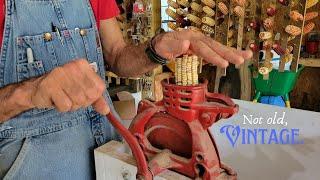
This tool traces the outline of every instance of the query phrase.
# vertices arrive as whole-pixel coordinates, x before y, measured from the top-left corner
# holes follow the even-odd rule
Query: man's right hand
[[[30,98],[31,107],[40,108],[48,108],[55,107],[58,111],[63,112],[75,111],[75,110],[92,105],[97,112],[104,115],[108,114],[110,110],[108,105],[103,96],[103,94],[106,88],[104,81],[94,71],[86,60],[82,59],[78,59],[71,62],[62,66],[63,67],[58,67],[47,74],[34,81],[33,82],[33,91]]]

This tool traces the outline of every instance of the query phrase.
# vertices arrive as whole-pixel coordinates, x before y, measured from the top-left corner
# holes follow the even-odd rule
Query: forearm
[[[13,117],[14,117],[23,112],[32,108],[31,97],[34,87],[33,85],[35,80],[36,81],[39,79],[32,79],[21,83],[9,85],[5,87],[0,89],[0,123],[2,123],[8,120]]]
[[[110,57],[114,59],[112,64],[110,64],[111,70],[118,75],[124,77],[134,77],[142,75],[157,67],[159,65],[151,61],[146,54],[145,51],[147,44],[148,43],[146,43],[135,46],[136,45],[125,45],[121,48],[119,48],[117,52],[113,53],[115,57]]]

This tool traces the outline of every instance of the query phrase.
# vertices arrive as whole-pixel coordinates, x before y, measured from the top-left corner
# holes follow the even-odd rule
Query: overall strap
[[[7,53],[9,44],[12,39],[10,39],[10,34],[12,31],[12,25],[11,27],[12,21],[12,17],[14,5],[14,0],[5,0],[5,22],[3,32],[3,36],[1,48],[0,63],[0,88],[4,86],[4,76],[5,62],[7,58]]]

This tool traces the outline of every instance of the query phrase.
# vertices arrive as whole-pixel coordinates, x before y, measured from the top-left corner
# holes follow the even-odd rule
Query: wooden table
[[[243,101],[234,100],[240,107],[239,113],[233,117],[227,120],[222,120],[217,123],[210,129],[214,136],[223,162],[229,165],[237,171],[240,180],[318,180],[320,176],[319,164],[320,160],[320,113],[311,112],[293,109],[289,109]],[[292,128],[299,129],[300,133],[299,139],[303,140],[305,144],[295,145],[291,145],[247,144],[245,145],[237,143],[234,149],[225,134],[220,133],[220,128],[228,124],[239,125],[243,128],[253,129],[256,128],[264,128],[269,129],[273,128],[279,130],[283,128],[292,129]],[[120,179],[126,172],[130,172],[130,179],[134,179],[135,169],[132,156],[124,154],[124,150],[118,150],[122,147],[117,147],[109,144],[101,147],[95,150],[96,158],[96,163],[97,179]],[[287,127],[276,125],[268,125],[264,123],[261,125],[253,125],[243,124],[244,115],[248,116],[252,115],[256,117],[261,117],[266,118],[274,116],[275,112],[281,115],[285,111],[285,116],[284,120],[288,123]],[[162,174],[158,179],[181,179],[183,177],[169,171]],[[259,137],[258,142],[262,139]]]

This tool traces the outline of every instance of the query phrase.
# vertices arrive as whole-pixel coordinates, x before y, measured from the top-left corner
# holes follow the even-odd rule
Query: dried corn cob
[[[215,11],[208,6],[204,6],[203,9],[204,13],[205,12],[208,17],[211,17],[215,15]]]
[[[218,5],[219,10],[223,13],[221,14],[227,15],[229,12],[228,8],[223,2],[219,2]]]
[[[288,46],[286,50],[286,54],[290,54],[293,50],[294,49],[293,46]]]
[[[177,3],[184,7],[189,7],[190,5],[188,1],[189,0],[177,0]]]
[[[199,83],[198,80],[198,67],[199,63],[198,58],[197,56],[192,56],[192,85],[197,85]]]
[[[267,30],[269,30],[273,29],[274,23],[274,22],[273,18],[269,17],[270,18],[265,19],[263,23],[264,24],[264,28]]]
[[[202,25],[201,29],[204,33],[209,34],[213,34],[214,33],[214,29],[207,25]]]
[[[297,36],[301,34],[302,31],[301,28],[298,27],[293,25],[288,25],[285,29],[285,31],[289,34],[293,36]]]
[[[265,75],[269,74],[272,70],[273,66],[273,64],[269,62],[265,62],[261,65],[263,66],[260,66],[259,70],[258,70],[260,74]]]
[[[303,21],[304,18],[302,14],[297,11],[291,11],[289,15],[292,20],[297,21]]]
[[[306,13],[305,18],[306,21],[308,21],[313,19],[317,17],[318,17],[319,13],[317,12],[308,12],[310,13]]]
[[[270,32],[260,32],[259,36],[261,40],[266,40],[272,38],[272,33]]]
[[[167,2],[169,6],[175,9],[178,9],[179,8],[179,4],[176,2],[172,0],[168,0]]]
[[[181,68],[181,81],[183,86],[186,86],[187,84],[187,66],[188,56],[186,55],[184,56],[183,56]]]
[[[306,3],[306,7],[307,9],[312,7],[316,5],[319,1],[320,0],[307,0]]]
[[[246,0],[234,0],[234,2],[235,2],[239,5],[243,7],[245,6],[246,2]]]
[[[287,63],[292,61],[293,57],[293,54],[286,54],[284,57],[284,61]]]
[[[190,4],[192,10],[198,13],[201,13],[202,11],[202,6],[199,4],[195,2],[192,2],[191,5]]]
[[[234,9],[234,13],[239,17],[244,17],[245,16],[245,12],[244,8],[240,6],[236,6]]]
[[[308,24],[304,26],[304,30],[303,31],[304,35],[305,35],[311,32],[315,27],[315,23],[312,22],[308,23]]]
[[[187,85],[192,85],[193,81],[192,80],[192,72],[193,74],[192,69],[192,62],[193,58],[192,57],[188,57],[187,60],[186,73],[187,71]]]
[[[202,19],[202,23],[203,23],[209,26],[214,26],[215,24],[215,20],[209,17],[203,17]]]
[[[187,11],[181,8],[177,8],[179,9],[176,9],[176,13],[181,16],[185,16],[189,13]]]
[[[179,26],[179,25],[176,24],[172,22],[168,22],[167,24],[170,29],[175,30],[180,27]]]
[[[178,58],[176,59],[175,72],[175,80],[177,85],[182,85],[182,70],[181,72],[182,68],[182,58]]]
[[[212,0],[201,0],[202,3],[207,6],[211,8],[214,8],[215,6],[215,2]]]
[[[177,13],[172,10],[171,8],[167,8],[166,10],[166,14],[171,17],[171,18],[176,19],[179,17]]]
[[[188,14],[187,17],[190,21],[198,25],[201,25],[202,22],[200,18],[192,14]]]

